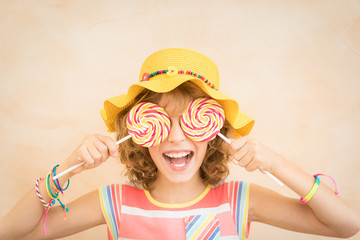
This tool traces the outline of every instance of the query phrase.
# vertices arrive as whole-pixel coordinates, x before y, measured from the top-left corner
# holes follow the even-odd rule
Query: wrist
[[[288,161],[285,157],[279,154],[276,154],[276,158],[275,159],[277,160],[275,160],[271,169],[271,173],[273,173],[275,175],[279,175],[284,168],[286,168],[286,165]]]
[[[69,179],[75,175],[74,173],[70,172],[67,173],[63,175],[58,178],[60,185],[61,186],[63,186]],[[56,169],[56,175],[57,175],[61,173],[71,167],[70,165],[69,167],[69,165],[65,163],[61,163]]]

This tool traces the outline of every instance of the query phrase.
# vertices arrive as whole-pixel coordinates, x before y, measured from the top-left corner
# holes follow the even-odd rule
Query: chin
[[[192,174],[187,173],[173,174],[169,175],[166,177],[168,181],[174,184],[182,184],[189,183],[195,181],[197,181],[198,177],[197,174],[198,174],[199,174],[199,178],[201,178],[199,173],[200,172],[196,173],[196,172]]]

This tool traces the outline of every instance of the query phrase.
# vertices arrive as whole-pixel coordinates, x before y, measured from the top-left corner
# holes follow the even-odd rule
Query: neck
[[[171,182],[164,178],[160,175],[156,180],[153,185],[153,187],[150,191],[151,196],[157,201],[162,203],[173,204],[185,203],[195,199],[197,197],[205,190],[206,186],[202,181],[200,175],[189,181],[180,183],[175,183]]]

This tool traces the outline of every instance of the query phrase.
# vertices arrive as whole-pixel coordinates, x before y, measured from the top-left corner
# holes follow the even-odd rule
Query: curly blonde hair
[[[140,184],[144,189],[149,190],[151,189],[151,184],[156,180],[157,174],[157,168],[150,155],[148,148],[139,145],[130,140],[123,142],[119,148],[120,161],[126,166],[126,175],[132,183],[137,185]],[[207,151],[201,166],[200,169],[200,175],[204,183],[204,184],[217,185],[222,180],[226,178],[229,173],[228,164],[230,160],[226,145],[220,137],[216,137],[216,138],[208,142]],[[157,104],[160,100],[162,93],[158,93],[145,89],[135,98],[133,102],[118,114],[115,123],[115,128],[118,140],[128,135],[126,124],[126,117],[131,108],[137,104],[143,102],[149,102]],[[206,98],[211,98],[194,84],[190,82],[185,82],[167,94],[172,94],[175,96],[182,96],[189,99]],[[230,135],[232,128],[226,120],[221,132],[225,136]]]

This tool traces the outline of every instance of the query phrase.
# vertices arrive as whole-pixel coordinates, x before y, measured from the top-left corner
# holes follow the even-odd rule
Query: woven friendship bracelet
[[[51,207],[55,204],[55,200],[59,200],[58,201],[63,208],[64,210],[64,221],[66,221],[66,212],[70,210],[66,207],[66,201],[65,196],[64,198],[65,200],[65,205],[60,201],[59,197],[59,193],[58,191],[55,195],[52,191],[50,185],[53,184],[57,190],[59,190],[63,197],[63,191],[67,189],[69,185],[70,181],[68,179],[68,183],[65,189],[61,188],[60,183],[57,179],[55,180],[50,178],[56,175],[55,170],[56,172],[56,168],[60,165],[56,165],[52,170],[52,171],[47,174],[46,181],[46,189],[48,196],[52,199],[47,203],[46,203],[40,192],[39,188],[39,184],[44,178],[39,177],[36,181],[35,187],[36,193],[42,203],[46,209],[43,221],[43,225],[44,233],[45,237],[47,235],[46,224],[46,219],[49,211]]]
[[[45,224],[48,212],[51,207],[55,204],[55,200],[53,199],[50,200],[49,203],[46,203],[41,194],[39,189],[39,185],[40,181],[45,180],[41,177],[36,180],[35,189],[36,189],[36,193],[38,196],[40,200],[46,209],[43,222],[44,234],[45,235],[47,235],[46,226]]]
[[[43,180],[45,179],[40,177],[36,181],[35,187],[36,193],[40,200],[46,209],[47,208],[51,208],[55,203],[55,201],[53,200],[50,201],[50,204],[45,202],[45,201],[42,196],[39,189],[39,183]]]

